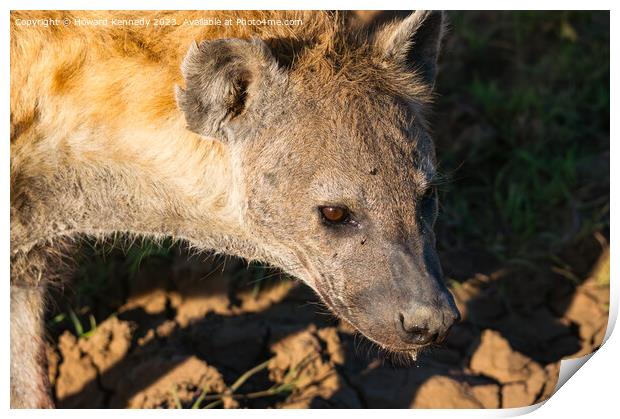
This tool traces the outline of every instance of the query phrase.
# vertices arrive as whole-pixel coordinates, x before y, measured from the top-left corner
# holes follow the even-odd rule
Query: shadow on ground
[[[93,302],[92,311],[105,320],[92,331],[77,338],[74,325],[67,320],[53,326],[50,340],[58,342],[49,346],[50,376],[59,407],[191,407],[204,391],[206,400],[197,404],[204,408],[211,399],[226,407],[506,407],[532,404],[549,396],[557,379],[559,359],[566,356],[588,353],[599,345],[606,326],[606,289],[587,280],[577,286],[560,277],[530,277],[501,270],[475,275],[452,288],[465,320],[454,327],[445,343],[422,354],[419,359],[406,367],[390,358],[328,314],[308,288],[270,273],[257,284],[251,270],[245,270],[241,261],[229,260],[222,271],[223,259],[215,258],[206,263],[176,250],[172,259],[151,259],[130,279],[120,279],[129,283],[121,305],[101,308],[107,300],[105,288]],[[264,368],[250,377],[229,396],[222,398],[244,373],[265,362]],[[87,315],[78,316],[85,325]]]

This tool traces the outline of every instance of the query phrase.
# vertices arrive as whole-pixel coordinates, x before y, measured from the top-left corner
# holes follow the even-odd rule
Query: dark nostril
[[[409,343],[424,345],[434,341],[437,339],[438,335],[437,333],[431,333],[428,329],[424,327],[412,326],[406,324],[405,318],[403,314],[399,312],[399,319],[402,332],[403,339]]]

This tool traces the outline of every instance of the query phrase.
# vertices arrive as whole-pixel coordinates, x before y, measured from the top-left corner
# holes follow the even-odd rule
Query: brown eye
[[[323,207],[319,207],[320,212],[324,220],[328,221],[329,223],[340,224],[348,222],[350,218],[350,214],[349,210],[345,207],[333,206],[325,206]]]

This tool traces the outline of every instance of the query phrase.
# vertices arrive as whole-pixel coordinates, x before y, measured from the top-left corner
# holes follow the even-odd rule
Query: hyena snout
[[[395,327],[402,342],[408,345],[425,345],[433,343],[439,343],[443,341],[453,324],[457,323],[460,319],[460,315],[454,304],[449,301],[432,304],[422,303],[412,303],[407,307],[398,311],[395,317]]]
[[[451,293],[445,285],[438,258],[434,250],[428,249],[416,264],[416,259],[405,252],[400,251],[394,253],[390,267],[392,275],[387,282],[386,294],[392,297],[387,299],[384,304],[387,320],[391,321],[395,331],[394,337],[399,340],[399,345],[407,347],[414,346],[422,346],[443,341],[452,326],[460,320],[460,314]]]

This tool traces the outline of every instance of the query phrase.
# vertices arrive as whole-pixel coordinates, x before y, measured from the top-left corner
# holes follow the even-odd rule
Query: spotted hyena
[[[411,353],[442,338],[460,315],[443,281],[432,228],[437,214],[434,149],[424,114],[431,100],[444,21],[442,12],[419,11],[371,25],[348,13],[306,12],[12,12],[11,21],[11,403],[15,407],[50,406],[42,360],[42,322],[46,285],[60,278],[62,261],[76,236],[104,237],[116,233],[183,240],[198,248],[263,261],[287,271],[310,286],[334,313],[386,350]],[[104,25],[96,27],[72,24],[75,19],[132,19],[146,16],[163,24],[149,27]],[[280,19],[285,25],[203,26],[194,22],[211,17],[263,21]],[[36,25],[43,17],[71,24]]]

